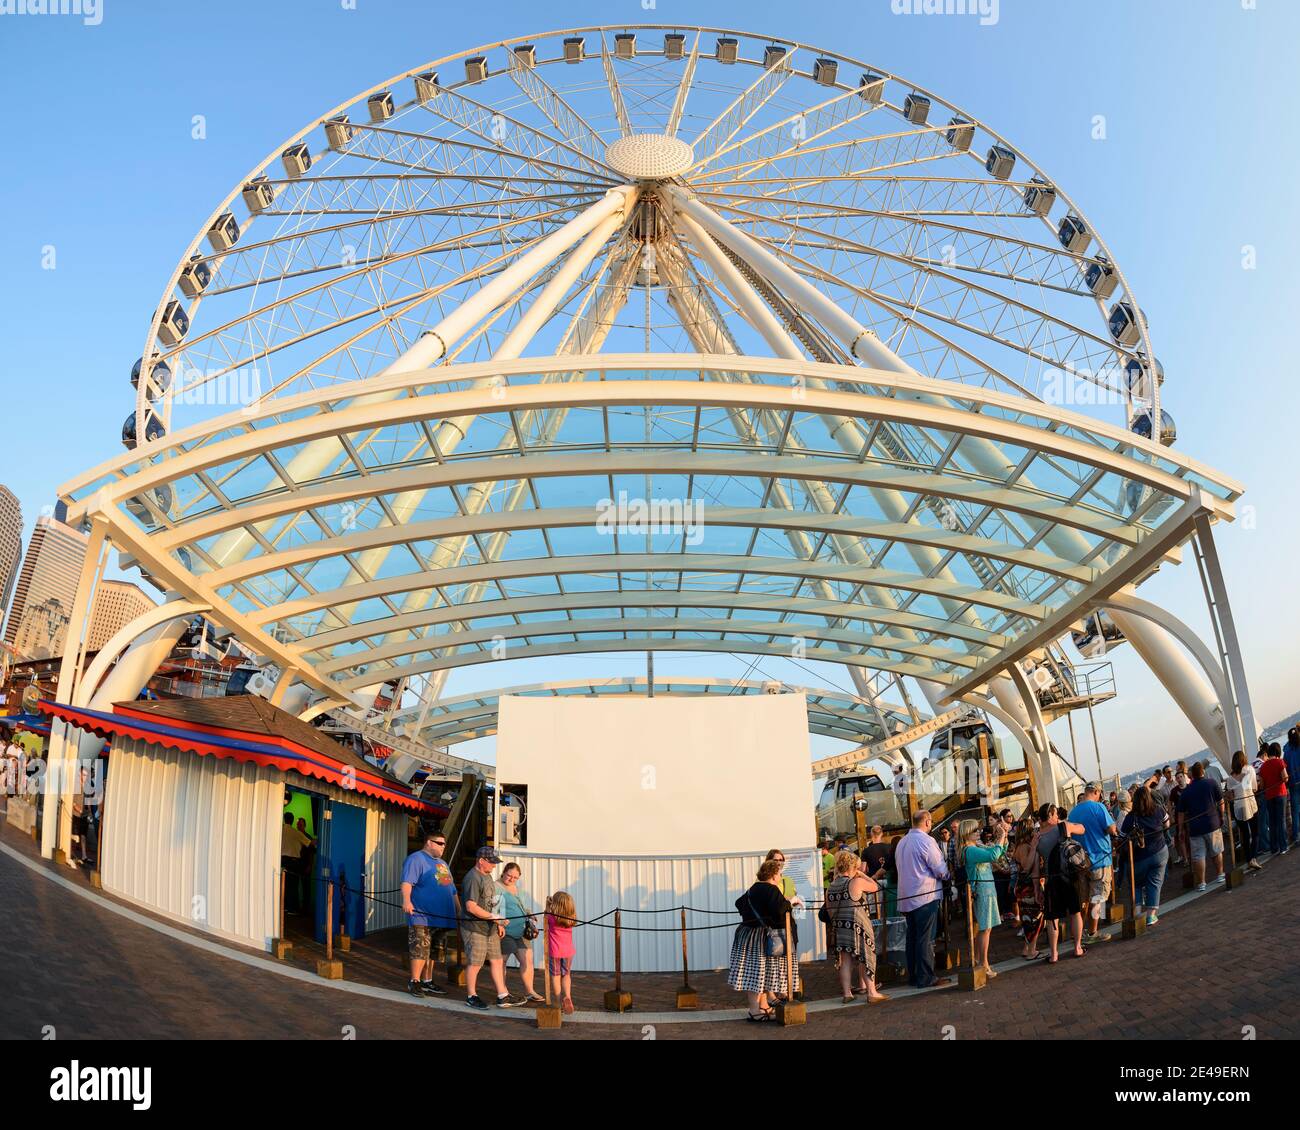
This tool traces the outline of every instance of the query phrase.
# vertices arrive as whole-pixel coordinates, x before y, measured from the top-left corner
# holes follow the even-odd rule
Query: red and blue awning
[[[446,817],[448,809],[421,801],[408,787],[371,769],[362,769],[280,736],[251,734],[198,723],[136,714],[121,706],[115,714],[42,700],[38,703],[43,712],[103,737],[122,736],[196,754],[253,763],[325,781],[345,789],[354,790],[393,805],[419,813]]]

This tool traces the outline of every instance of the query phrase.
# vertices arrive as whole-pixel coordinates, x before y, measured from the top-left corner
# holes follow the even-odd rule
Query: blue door
[[[334,885],[334,901],[333,920],[337,934],[345,922],[349,937],[362,938],[365,930],[364,870],[365,856],[366,810],[361,807],[327,799],[324,803],[323,832],[320,851],[320,890],[315,919],[315,935],[318,942],[325,942],[325,883],[332,878]]]

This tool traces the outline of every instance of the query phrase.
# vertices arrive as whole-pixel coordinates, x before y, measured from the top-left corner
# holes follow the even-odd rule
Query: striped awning
[[[122,736],[199,755],[233,759],[293,772],[367,795],[397,807],[429,815],[446,816],[448,809],[422,801],[401,783],[376,770],[366,771],[282,737],[248,735],[195,723],[139,717],[124,713],[110,713],[41,700],[41,710],[74,726],[107,738]]]

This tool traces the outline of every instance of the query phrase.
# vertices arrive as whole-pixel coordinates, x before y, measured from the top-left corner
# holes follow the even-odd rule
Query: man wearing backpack
[[[1070,812],[1068,818],[1069,823],[1083,826],[1082,844],[1089,858],[1088,893],[1089,913],[1089,928],[1084,940],[1089,944],[1109,940],[1109,935],[1100,934],[1100,921],[1103,909],[1112,889],[1112,836],[1118,836],[1118,831],[1111,813],[1100,803],[1101,785],[1096,782],[1089,782],[1084,791],[1083,799]]]

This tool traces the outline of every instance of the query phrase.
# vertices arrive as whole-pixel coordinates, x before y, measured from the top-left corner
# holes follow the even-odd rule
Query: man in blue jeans
[[[934,941],[937,918],[942,902],[943,882],[950,877],[942,849],[931,835],[932,820],[930,812],[923,809],[913,814],[911,831],[901,839],[895,850],[895,866],[898,876],[898,907],[906,919],[906,958],[909,981],[916,988],[927,988],[951,984],[951,978],[937,978],[934,969]]]
[[[1290,845],[1295,846],[1300,838],[1300,729],[1292,728],[1288,733],[1287,741],[1283,749],[1283,758],[1288,776],[1291,823]]]

